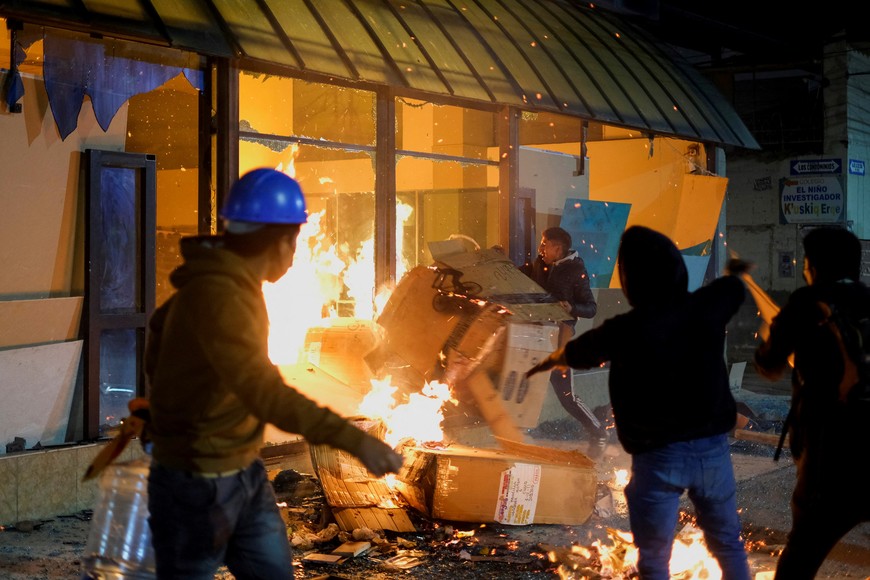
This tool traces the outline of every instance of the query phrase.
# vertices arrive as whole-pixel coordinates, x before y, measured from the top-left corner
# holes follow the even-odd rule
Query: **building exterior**
[[[540,230],[559,223],[573,227],[576,248],[589,263],[602,318],[624,309],[614,272],[616,243],[625,226],[640,222],[671,235],[685,252],[695,286],[721,270],[724,253],[725,148],[757,149],[756,141],[714,85],[648,33],[612,13],[562,0],[392,3],[386,0],[355,2],[152,2],[106,2],[92,9],[79,2],[0,2],[10,48],[3,63],[7,109],[0,117],[0,149],[4,154],[0,200],[0,391],[4,399],[0,428],[4,443],[52,449],[46,463],[63,465],[74,498],[63,505],[86,505],[94,494],[78,482],[80,464],[94,453],[73,447],[78,459],[58,455],[64,448],[104,437],[126,413],[126,400],[144,392],[139,362],[147,315],[171,293],[166,276],[178,261],[177,242],[181,236],[218,232],[217,208],[233,179],[251,167],[281,168],[300,180],[309,203],[311,230],[294,273],[329,273],[312,292],[318,302],[292,315],[273,314],[273,326],[313,326],[325,316],[371,318],[377,313],[377,297],[413,266],[431,264],[431,244],[453,239],[475,247],[503,246],[517,264],[533,255]],[[1,483],[0,522],[58,513],[58,505],[33,501],[23,455]],[[311,289],[311,277],[270,291],[298,302],[300,287]]]
[[[802,285],[802,239],[808,231],[821,225],[838,225],[852,230],[870,250],[870,216],[867,205],[868,123],[870,44],[866,31],[850,18],[847,7],[834,3],[817,18],[770,16],[766,27],[757,22],[755,29],[775,39],[724,60],[695,55],[692,60],[708,77],[715,79],[759,143],[760,150],[727,149],[729,186],[726,198],[726,232],[729,250],[754,263],[753,278],[781,305],[792,291]],[[749,360],[757,343],[758,320],[755,305],[750,302],[742,310],[729,334],[729,357],[731,361]],[[866,254],[862,271],[865,281],[870,281],[870,254]]]

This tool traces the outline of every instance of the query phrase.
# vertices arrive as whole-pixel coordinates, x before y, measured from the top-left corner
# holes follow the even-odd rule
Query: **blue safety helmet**
[[[260,168],[249,171],[232,185],[219,216],[231,224],[301,224],[307,221],[306,203],[300,186],[297,181],[280,171],[269,168]]]

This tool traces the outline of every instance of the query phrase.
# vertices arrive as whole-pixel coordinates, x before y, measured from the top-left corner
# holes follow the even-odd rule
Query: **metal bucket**
[[[155,562],[148,522],[148,507],[147,484],[149,466],[144,460],[113,464],[106,468],[100,479],[100,494],[92,518],[87,542],[82,561],[82,579],[105,580],[140,579],[147,580],[156,578]]]

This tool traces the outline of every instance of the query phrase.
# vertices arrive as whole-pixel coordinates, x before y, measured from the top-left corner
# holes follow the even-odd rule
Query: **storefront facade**
[[[0,2],[11,49],[4,57],[7,112],[0,116],[0,151],[5,152],[0,217],[0,314],[6,322],[0,337],[0,387],[15,410],[0,422],[4,441],[22,437],[27,448],[93,440],[118,423],[130,397],[143,392],[138,361],[148,314],[169,296],[168,272],[179,262],[177,243],[181,236],[219,232],[217,209],[231,182],[246,170],[267,165],[298,178],[308,199],[311,227],[300,249],[299,274],[319,272],[316,304],[286,323],[306,327],[327,316],[376,318],[379,298],[410,268],[432,263],[431,244],[455,238],[472,247],[502,246],[517,265],[533,254],[543,228],[571,224],[577,249],[590,266],[603,317],[623,308],[614,277],[615,241],[627,225],[641,223],[671,234],[690,259],[695,285],[720,267],[725,186],[723,145],[756,148],[755,140],[712,86],[652,39],[611,14],[558,0],[484,2],[300,2],[111,2],[90,10],[82,3]],[[285,292],[298,294],[300,282],[289,281]]]

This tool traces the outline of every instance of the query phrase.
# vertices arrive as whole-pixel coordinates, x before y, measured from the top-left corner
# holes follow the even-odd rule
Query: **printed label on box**
[[[525,525],[533,523],[538,497],[541,475],[541,465],[518,463],[501,473],[499,495],[496,504],[495,521],[501,523],[509,525]]]

